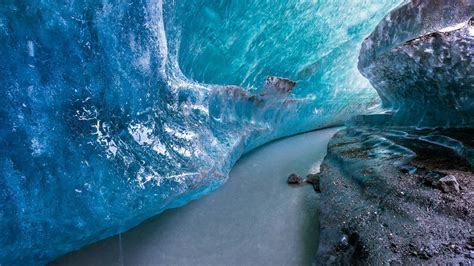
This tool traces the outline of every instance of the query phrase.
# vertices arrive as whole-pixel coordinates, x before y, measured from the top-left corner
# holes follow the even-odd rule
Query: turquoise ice
[[[368,0],[204,1],[141,0],[125,1],[85,1],[5,0],[0,5],[0,170],[0,264],[41,264],[69,251],[128,229],[165,209],[177,207],[219,188],[224,183],[233,164],[246,151],[277,138],[341,123],[354,115],[379,110],[380,101],[376,93],[357,70],[357,58],[361,43],[387,11],[399,4],[396,0]],[[298,84],[289,96],[280,97],[260,96],[266,76],[279,76],[295,80]]]

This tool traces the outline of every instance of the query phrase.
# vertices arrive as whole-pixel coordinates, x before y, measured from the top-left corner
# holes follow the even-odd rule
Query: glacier
[[[392,110],[391,123],[399,125],[416,125],[420,127],[472,127],[474,123],[474,104],[472,100],[474,96],[474,65],[472,59],[474,51],[474,1],[460,1],[432,0],[430,1],[413,1],[390,12],[377,26],[369,37],[364,40],[360,54],[359,67],[363,75],[369,79],[383,101],[384,106]]]
[[[271,140],[315,129],[341,124],[354,115],[381,111],[381,102],[368,81],[359,74],[357,64],[360,44],[387,12],[399,5],[401,1],[353,0],[230,1],[174,0],[90,1],[5,0],[0,5],[0,50],[2,61],[0,68],[0,228],[0,264],[43,264],[64,253],[124,231],[169,208],[175,208],[218,189],[226,180],[231,167],[242,154]],[[286,77],[298,83],[291,93],[270,93],[264,82],[268,76]]]

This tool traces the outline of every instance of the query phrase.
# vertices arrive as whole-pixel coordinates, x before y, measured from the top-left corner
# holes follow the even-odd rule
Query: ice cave
[[[1,265],[384,265],[453,264],[472,265],[474,256],[474,0],[83,0],[3,0],[0,4],[0,260]]]

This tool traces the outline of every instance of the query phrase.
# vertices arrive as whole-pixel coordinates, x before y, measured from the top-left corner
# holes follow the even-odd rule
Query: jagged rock
[[[456,177],[452,175],[447,175],[449,176],[444,177],[439,180],[439,186],[442,191],[446,193],[458,193],[460,190],[459,184],[457,181]]]
[[[303,181],[303,179],[299,176],[295,174],[291,174],[288,178],[287,181],[288,184],[294,185],[301,184]]]
[[[314,190],[318,193],[321,193],[320,184],[320,174],[308,174],[306,180],[306,182],[312,185],[313,185]]]

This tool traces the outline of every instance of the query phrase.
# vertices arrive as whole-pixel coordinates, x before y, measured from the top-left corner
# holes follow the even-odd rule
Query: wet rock
[[[456,177],[452,175],[447,175],[449,176],[444,177],[439,180],[439,186],[441,190],[445,193],[458,193],[460,190],[459,184],[456,179]]]
[[[297,185],[302,183],[303,181],[303,179],[299,176],[293,173],[293,174],[290,175],[287,180],[287,183],[293,185]]]
[[[320,182],[320,174],[308,174],[307,177],[306,182],[312,185],[313,185],[314,190],[318,193],[321,193]]]

